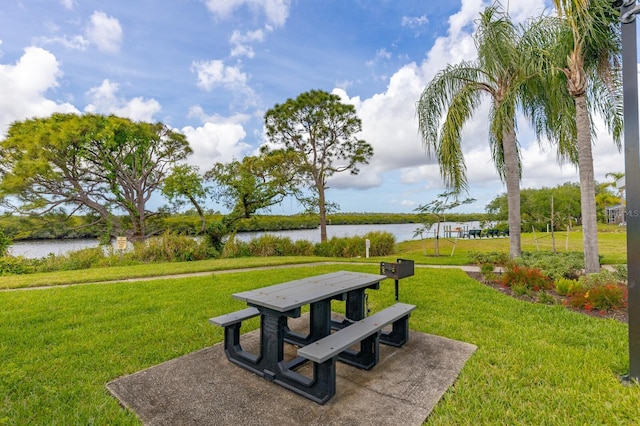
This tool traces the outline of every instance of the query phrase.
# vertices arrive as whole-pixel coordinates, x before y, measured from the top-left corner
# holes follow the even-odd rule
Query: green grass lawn
[[[32,425],[37,424],[139,424],[134,415],[121,407],[104,387],[108,381],[215,344],[223,339],[222,329],[208,324],[208,318],[242,308],[244,304],[229,297],[235,292],[341,269],[377,273],[377,265],[342,264],[218,274],[209,276],[102,285],[88,285],[29,291],[0,292],[0,424]],[[427,424],[461,425],[466,424],[634,424],[640,419],[640,388],[620,385],[619,377],[628,370],[627,325],[615,321],[594,318],[571,312],[562,307],[533,304],[510,298],[469,278],[459,270],[416,268],[416,275],[401,281],[400,300],[418,306],[410,320],[411,329],[476,344],[478,349],[465,366],[458,380],[436,407]],[[370,291],[370,303],[373,311],[393,303],[393,281],[385,280],[379,291]],[[257,319],[253,319],[243,328],[244,332],[258,327]]]

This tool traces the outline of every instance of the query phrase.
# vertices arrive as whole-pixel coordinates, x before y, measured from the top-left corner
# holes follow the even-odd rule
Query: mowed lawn
[[[222,329],[208,324],[208,318],[242,308],[244,303],[230,299],[232,293],[313,275],[342,270],[378,273],[378,265],[343,264],[215,274],[209,276],[113,284],[92,284],[61,288],[0,292],[0,424],[34,425],[38,424],[138,424],[136,417],[118,404],[105,388],[108,381],[218,343],[223,339]],[[416,268],[416,276],[401,281],[400,300],[418,306],[410,320],[411,329],[476,344],[478,349],[427,421],[433,425],[492,424],[636,424],[640,418],[640,387],[621,385],[619,377],[628,370],[627,325],[615,321],[589,317],[571,312],[560,306],[536,305],[510,298],[469,278],[460,270]],[[379,291],[370,291],[370,304],[373,311],[393,303],[393,280],[384,280]],[[254,318],[243,327],[243,332],[257,328],[259,322]]]

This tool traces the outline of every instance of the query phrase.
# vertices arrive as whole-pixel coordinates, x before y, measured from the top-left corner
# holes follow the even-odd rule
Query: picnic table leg
[[[224,351],[230,361],[246,368],[257,374],[262,375],[261,371],[258,367],[258,363],[260,360],[261,355],[256,355],[246,351],[242,347],[240,341],[240,333],[241,323],[237,323],[225,327],[224,332],[225,335],[224,340]]]
[[[363,369],[368,370],[378,364],[379,358],[379,332],[378,332],[360,341],[360,351],[355,351],[348,349],[340,354],[339,354],[338,359],[344,363]]]
[[[388,345],[396,347],[400,347],[408,341],[409,337],[409,332],[408,321],[409,317],[408,315],[392,323],[392,328],[391,332],[387,333],[382,333],[380,337],[380,342]]]
[[[275,378],[280,369],[280,364],[284,357],[284,342],[285,330],[287,323],[287,317],[283,315],[266,315],[262,315],[261,334],[261,352],[263,356],[261,366],[263,370],[263,377],[271,381]]]
[[[285,342],[299,346],[305,346],[310,343],[314,342],[330,334],[331,330],[331,300],[322,300],[311,304],[310,308],[309,323],[309,333],[305,335],[291,331],[287,326],[285,330]]]
[[[366,317],[367,313],[366,309],[366,294],[365,289],[357,289],[359,290],[354,290],[347,293],[345,312],[345,319],[342,321],[332,321],[331,325],[333,329],[340,329],[345,327]],[[374,288],[379,288],[379,284]]]

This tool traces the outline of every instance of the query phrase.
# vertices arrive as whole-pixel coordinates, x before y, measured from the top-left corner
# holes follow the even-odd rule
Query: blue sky
[[[476,17],[490,2],[479,0],[446,1],[392,0],[14,0],[0,7],[0,135],[4,135],[11,122],[58,112],[85,112],[114,114],[145,121],[161,121],[184,133],[196,153],[188,161],[206,171],[216,162],[225,162],[253,154],[264,143],[263,114],[270,108],[313,88],[338,94],[346,102],[353,104],[363,122],[362,137],[374,147],[374,159],[356,176],[341,173],[329,182],[328,199],[339,204],[342,212],[412,212],[418,205],[430,202],[444,190],[437,165],[427,157],[418,135],[414,106],[425,84],[445,65],[476,57],[472,37]],[[467,125],[462,135],[471,195],[478,201],[458,211],[484,211],[485,205],[505,190],[496,173],[488,149],[486,104]],[[523,188],[547,186],[579,181],[574,166],[558,166],[551,149],[542,149],[523,119],[518,137],[523,149]],[[597,138],[594,150],[595,179],[603,182],[605,173],[624,171],[624,160],[596,118]],[[551,9],[551,0],[511,0],[507,6],[514,20],[521,21]],[[297,202],[289,200],[271,210],[276,214],[302,211]]]

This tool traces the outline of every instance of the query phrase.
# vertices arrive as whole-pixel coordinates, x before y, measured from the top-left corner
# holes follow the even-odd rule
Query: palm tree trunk
[[[585,93],[574,98],[576,106],[576,119],[579,175],[580,179],[581,207],[584,250],[585,270],[586,273],[592,273],[599,272],[600,266],[598,252],[597,227],[597,220],[595,196],[595,186],[593,162],[591,142],[591,129],[589,112],[587,108],[587,99]]]
[[[502,138],[505,168],[505,181],[507,189],[508,212],[510,252],[510,258],[521,257],[521,223],[520,200],[520,172],[516,142],[516,136],[513,124],[509,129],[505,130]]]

